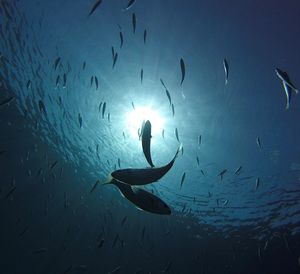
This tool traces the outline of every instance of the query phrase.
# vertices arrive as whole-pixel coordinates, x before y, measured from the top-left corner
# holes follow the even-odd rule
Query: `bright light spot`
[[[160,134],[163,128],[164,124],[164,120],[160,115],[158,111],[151,109],[151,107],[137,107],[131,111],[127,113],[126,118],[126,126],[131,136],[134,137],[138,138],[138,131],[140,132],[142,125],[143,121],[147,121],[148,120],[150,121],[152,126],[151,131],[151,135]]]

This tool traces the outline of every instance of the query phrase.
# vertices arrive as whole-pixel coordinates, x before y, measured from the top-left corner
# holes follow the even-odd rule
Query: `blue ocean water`
[[[292,90],[290,107],[286,110],[286,96],[282,80],[276,75],[275,68],[286,71],[292,83],[299,88],[300,8],[298,1],[286,1],[283,5],[273,1],[180,1],[176,0],[152,1],[138,0],[127,10],[127,0],[102,1],[89,16],[95,1],[29,1],[1,0],[0,5],[0,215],[0,273],[269,273],[300,273],[300,204],[300,160],[299,131],[300,97]],[[114,185],[95,185],[96,181],[104,182],[112,171],[122,168],[141,168],[149,166],[144,156],[139,136],[143,119],[152,121],[151,151],[154,164],[161,167],[171,160],[180,144],[183,148],[170,171],[160,180],[144,187],[167,203],[172,211],[171,216],[159,215],[139,210],[122,195]],[[224,69],[224,59],[228,65],[228,83]],[[182,58],[185,69],[184,77],[180,62]],[[170,93],[170,103],[165,89]]]

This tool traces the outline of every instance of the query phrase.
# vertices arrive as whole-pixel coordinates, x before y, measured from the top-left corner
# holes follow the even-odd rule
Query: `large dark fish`
[[[93,6],[88,16],[89,16],[98,8],[102,1],[103,0],[97,0]]]
[[[181,81],[181,86],[185,78],[185,64],[183,59],[181,57],[180,61],[181,73],[182,76]]]
[[[147,31],[145,28],[144,32],[143,37],[144,44],[146,44],[147,35]]]
[[[143,126],[142,131],[142,144],[143,152],[147,161],[151,167],[154,167],[154,165],[151,158],[151,148],[150,150],[151,144],[151,137],[152,139],[151,132],[151,124],[149,120],[147,120]]]
[[[136,0],[129,0],[127,5],[125,9],[125,10],[129,10],[134,4]]]
[[[0,102],[0,106],[8,104],[16,98],[13,96],[10,97],[6,98],[2,101]]]
[[[229,68],[228,63],[226,59],[223,60],[223,64],[225,75],[225,84],[226,86],[228,82]]]
[[[136,207],[145,211],[157,214],[165,215],[169,215],[171,214],[171,210],[167,204],[162,200],[158,197],[151,193],[139,187],[136,187],[128,185],[113,179],[111,183],[118,187],[118,188],[123,196],[125,198],[134,204]]]
[[[173,159],[166,165],[161,167],[147,168],[135,168],[121,169],[113,171],[108,179],[104,184],[110,183],[112,179],[131,185],[143,185],[152,183],[157,181],[163,177],[172,167],[177,157],[180,150],[181,150],[181,146],[180,146],[177,151]]]
[[[136,17],[134,12],[132,15],[132,20],[133,32],[135,35],[136,25]]]

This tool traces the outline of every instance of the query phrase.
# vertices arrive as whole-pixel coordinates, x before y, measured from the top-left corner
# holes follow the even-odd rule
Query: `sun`
[[[143,121],[149,120],[151,122],[152,128],[151,130],[152,136],[161,132],[164,126],[164,120],[163,118],[158,111],[153,109],[149,106],[145,106],[147,107],[137,107],[131,111],[126,114],[126,126],[131,136],[131,137],[138,138],[138,132],[140,132],[142,125]]]

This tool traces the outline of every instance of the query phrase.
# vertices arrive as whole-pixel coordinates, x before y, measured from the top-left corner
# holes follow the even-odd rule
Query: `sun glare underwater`
[[[29,273],[180,273],[197,274],[238,273],[287,274],[300,273],[300,129],[299,125],[300,107],[300,67],[300,1],[288,0],[284,2],[249,0],[238,1],[166,0],[96,0],[84,1],[0,0],[0,239],[0,274]]]

